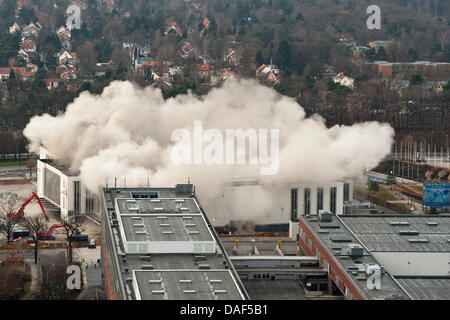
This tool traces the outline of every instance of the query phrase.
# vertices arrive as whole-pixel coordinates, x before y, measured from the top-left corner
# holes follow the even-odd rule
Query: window
[[[317,188],[317,211],[322,210],[323,208],[323,190],[324,192],[323,188]]]
[[[335,187],[331,187],[330,190],[330,211],[334,214],[336,214],[336,198],[337,188]]]
[[[79,214],[80,212],[80,182],[78,181],[74,181],[74,212],[75,214]]]
[[[348,183],[344,183],[344,201],[349,201],[349,194],[350,184]]]
[[[310,198],[311,190],[309,188],[305,188],[304,191],[304,213],[305,215],[309,215],[310,213]]]
[[[298,190],[296,189],[291,189],[291,220],[294,221],[298,221],[298,216],[297,205],[298,201],[297,200],[297,196]]]

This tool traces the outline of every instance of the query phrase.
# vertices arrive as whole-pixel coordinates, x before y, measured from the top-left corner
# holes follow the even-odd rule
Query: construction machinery
[[[9,212],[8,217],[17,218],[17,219],[23,217],[25,208],[33,199],[34,198],[36,199],[46,219],[48,220],[48,217],[42,204],[37,194],[33,192],[31,196],[23,203],[20,209],[19,209],[17,213],[10,213]]]
[[[70,228],[73,232],[74,230],[74,234],[80,234],[80,231],[74,226],[66,222],[64,222],[60,224],[55,224],[51,226],[48,230],[49,231],[38,233],[38,239],[41,240],[55,240],[55,238],[53,235],[53,231],[56,229],[65,227]]]

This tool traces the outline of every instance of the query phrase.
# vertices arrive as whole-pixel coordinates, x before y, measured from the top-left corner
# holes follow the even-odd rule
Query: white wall
[[[387,271],[393,275],[413,275],[436,276],[449,275],[450,252],[372,252],[372,254],[379,263],[384,266]]]
[[[204,206],[215,226],[222,226],[226,224],[231,220],[249,220],[256,224],[285,224],[289,223],[291,216],[291,189],[297,188],[297,206],[298,216],[303,215],[305,203],[304,194],[305,188],[310,188],[310,214],[317,214],[317,188],[321,186],[324,190],[323,199],[323,209],[330,210],[330,187],[337,187],[336,202],[336,214],[340,215],[344,213],[343,200],[344,183],[349,183],[349,201],[353,201],[353,180],[345,180],[341,181],[316,183],[292,183],[280,184],[272,186],[251,185],[235,186],[226,186],[223,195],[215,200],[214,204],[209,203]]]

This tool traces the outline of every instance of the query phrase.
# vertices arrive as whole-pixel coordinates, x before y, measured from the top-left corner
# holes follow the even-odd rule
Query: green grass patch
[[[28,164],[28,160],[15,160],[11,161],[0,161],[0,167],[13,166],[19,166],[26,165]]]

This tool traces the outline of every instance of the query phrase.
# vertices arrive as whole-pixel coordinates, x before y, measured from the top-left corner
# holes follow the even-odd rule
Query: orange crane
[[[21,207],[18,211],[17,213],[12,213],[8,214],[8,217],[16,218],[20,218],[23,217],[25,208],[35,197],[46,219],[48,220],[48,216],[47,216],[44,208],[37,194],[33,192],[31,196],[23,203]]]

